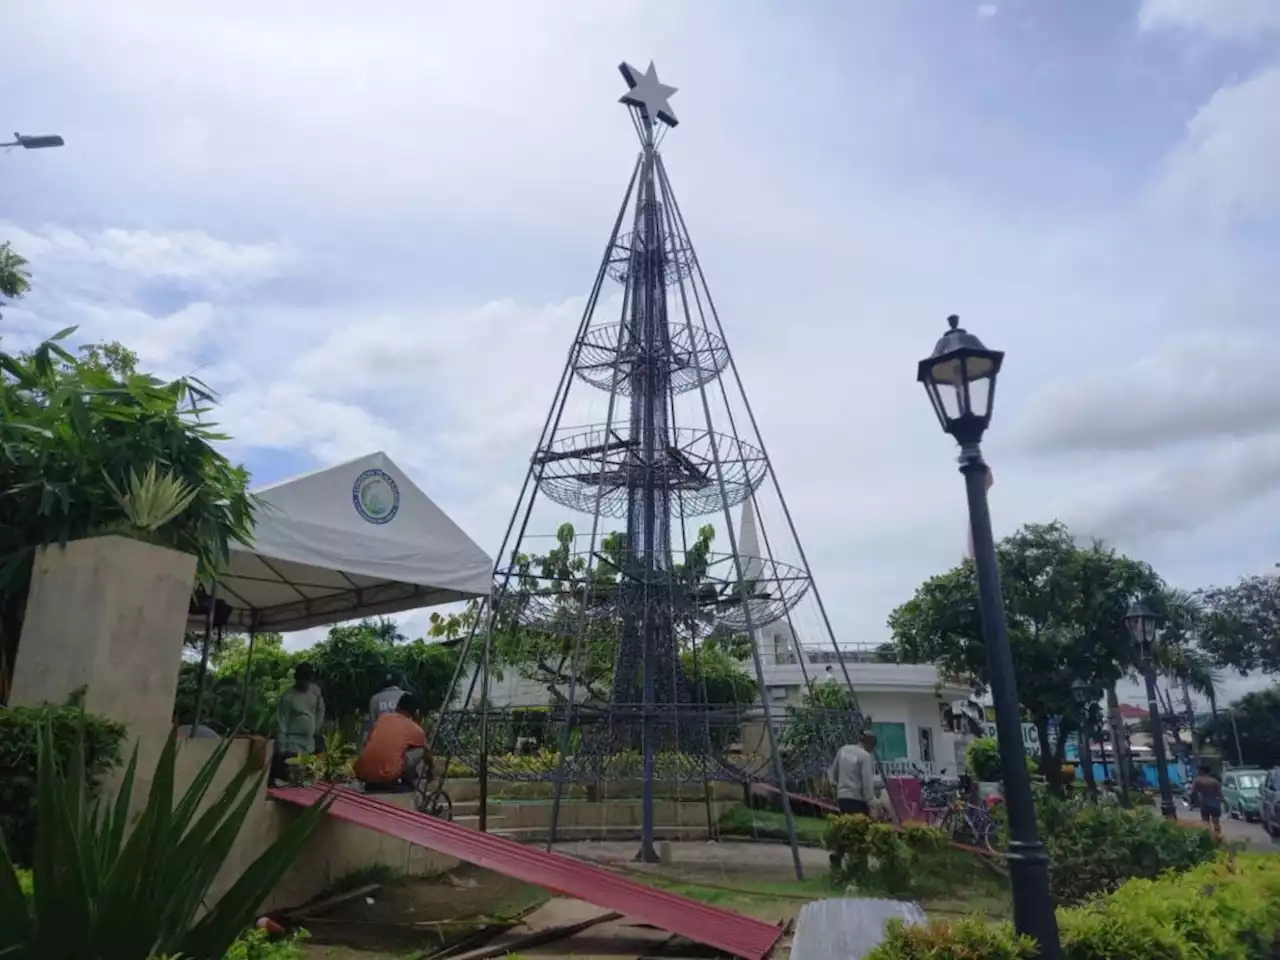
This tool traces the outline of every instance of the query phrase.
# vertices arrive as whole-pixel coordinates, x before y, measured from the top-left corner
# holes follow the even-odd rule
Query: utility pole
[[[1116,769],[1116,781],[1119,788],[1121,804],[1127,808],[1131,806],[1129,790],[1129,780],[1130,764],[1123,718],[1121,714],[1117,691],[1113,683],[1106,691],[1114,761]]]

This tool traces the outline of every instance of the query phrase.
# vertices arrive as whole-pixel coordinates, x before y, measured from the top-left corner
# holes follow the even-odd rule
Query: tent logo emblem
[[[388,523],[396,516],[400,503],[400,495],[394,479],[381,469],[368,469],[360,474],[353,485],[352,496],[353,504],[357,513],[368,522],[378,524]]]

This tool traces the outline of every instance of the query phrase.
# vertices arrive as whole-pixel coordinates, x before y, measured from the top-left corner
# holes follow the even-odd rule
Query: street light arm
[[[41,149],[61,147],[65,145],[65,139],[60,135],[55,134],[45,135],[25,135],[15,132],[13,142],[0,143],[0,148],[9,148],[20,146],[26,149]]]

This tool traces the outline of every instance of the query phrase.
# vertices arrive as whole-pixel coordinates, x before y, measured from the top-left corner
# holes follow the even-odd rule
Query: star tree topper
[[[619,102],[639,108],[651,122],[661,121],[672,127],[677,125],[678,121],[668,102],[670,97],[677,92],[677,88],[663,84],[658,80],[655,64],[651,61],[647,70],[642,72],[624,62],[618,67],[630,90],[620,98]]]

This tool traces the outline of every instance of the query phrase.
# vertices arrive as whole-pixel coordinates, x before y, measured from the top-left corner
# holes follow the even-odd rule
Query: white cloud
[[[217,239],[198,229],[160,232],[114,228],[102,230],[80,230],[54,225],[28,230],[0,222],[0,236],[10,241],[38,268],[44,262],[78,265],[99,265],[137,277],[196,281],[208,284],[252,283],[277,274],[293,255],[286,245],[277,243],[239,244]]]
[[[382,447],[488,551],[496,551],[563,364],[636,148],[617,98],[615,62],[654,57],[683,121],[663,148],[757,417],[840,637],[880,640],[885,616],[921,579],[960,559],[965,541],[962,486],[913,374],[951,311],[1010,357],[990,446],[998,533],[1060,513],[1145,551],[1144,536],[1166,529],[1179,492],[1130,469],[1133,449],[1147,448],[1156,480],[1178,443],[1266,431],[1260,414],[1275,398],[1247,324],[1274,320],[1268,273],[1215,266],[1241,259],[1226,238],[1213,250],[1181,224],[1149,223],[1139,205],[1090,193],[1093,170],[1126,164],[1102,141],[1066,151],[1048,202],[1030,184],[973,174],[989,141],[1032,159],[1056,152],[1043,130],[952,68],[941,86],[921,67],[927,46],[901,47],[872,20],[898,5],[854,5],[859,30],[817,14],[762,19],[731,2],[654,8],[640,3],[385,3],[376,19],[335,0],[258,5],[232,0],[191,13],[153,0],[127,0],[108,9],[52,0],[15,9],[6,64],[24,84],[24,105],[68,136],[68,147],[17,170],[58,183],[34,213],[7,228],[38,267],[35,292],[7,315],[28,336],[79,321],[84,337],[122,339],[168,373],[194,371],[224,396],[218,418],[247,458],[304,456],[328,463]],[[1250,217],[1273,200],[1256,157],[1272,140],[1243,130],[1249,112],[1226,94],[1207,103],[1165,171],[1166,195]],[[1112,356],[1140,356],[1156,345],[1150,361],[1036,399],[1037,386]],[[565,422],[602,422],[602,396],[577,388]],[[1230,508],[1241,487],[1187,479]],[[1120,507],[1145,491],[1153,511],[1141,523]],[[1097,456],[1063,469],[1063,452],[1088,446]],[[1028,426],[1052,456],[1013,427],[1024,404]],[[612,282],[600,310],[611,320],[619,307]],[[1161,565],[1178,554],[1161,547],[1147,557]],[[957,123],[955,101],[977,105]],[[1232,579],[1229,560],[1207,575]],[[1143,385],[1126,395],[1117,375]],[[1065,213],[1056,193],[1081,201]]]
[[[288,450],[310,454],[322,462],[343,462],[379,449],[394,453],[405,448],[406,440],[402,433],[380,417],[355,404],[320,397],[309,393],[299,383],[283,380],[263,386],[247,385],[225,394],[217,413],[217,419],[234,438],[234,448],[240,451],[255,447]]]
[[[998,12],[998,8],[995,4],[987,3],[979,6],[976,11],[976,14],[979,19],[988,19],[994,17]]]
[[[1280,5],[1270,0],[1143,0],[1139,13],[1139,23],[1145,30],[1176,29],[1191,32],[1201,32],[1214,40],[1249,40],[1280,29]]]
[[[1277,173],[1280,145],[1280,67],[1274,67],[1240,83],[1219,89],[1188,123],[1186,137],[1168,159],[1160,189],[1163,199],[1211,224],[1220,225],[1266,217],[1280,212],[1280,177]]]
[[[1273,412],[1280,407],[1280,380],[1272,364],[1260,362],[1269,352],[1272,338],[1224,331],[1199,333],[1166,339],[1152,354],[1124,367],[1106,365],[1091,374],[1048,385],[1027,403],[1015,432],[1018,444],[1038,453],[1058,456],[1075,452],[1124,451],[1152,451],[1196,440],[1243,437],[1280,430]]]

